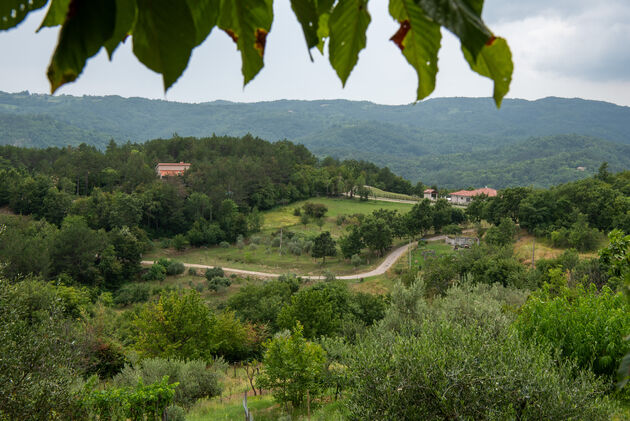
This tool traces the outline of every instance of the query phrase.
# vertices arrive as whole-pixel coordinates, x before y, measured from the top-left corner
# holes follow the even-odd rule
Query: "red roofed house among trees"
[[[472,201],[475,196],[484,195],[491,197],[497,196],[497,190],[490,188],[486,187],[481,189],[471,190],[463,190],[451,193],[450,196],[452,204],[463,205],[468,205]]]
[[[181,163],[158,163],[156,166],[156,171],[158,175],[162,178],[166,176],[172,176],[183,175],[186,170],[188,170],[191,164],[189,163],[179,162]]]

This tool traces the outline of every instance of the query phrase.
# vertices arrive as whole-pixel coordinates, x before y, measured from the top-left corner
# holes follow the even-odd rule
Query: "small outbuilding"
[[[438,197],[438,193],[436,190],[432,189],[425,189],[423,193],[423,197],[432,201],[436,201]]]

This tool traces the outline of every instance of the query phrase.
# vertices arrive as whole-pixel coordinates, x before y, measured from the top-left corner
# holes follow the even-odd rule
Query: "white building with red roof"
[[[490,197],[497,196],[497,190],[487,187],[474,190],[463,190],[451,193],[449,196],[452,204],[461,205],[467,206],[476,196],[484,195]]]
[[[188,170],[191,165],[190,163],[178,162],[180,163],[158,163],[156,166],[156,171],[158,175],[162,178],[166,176],[174,176],[183,175],[186,170]]]

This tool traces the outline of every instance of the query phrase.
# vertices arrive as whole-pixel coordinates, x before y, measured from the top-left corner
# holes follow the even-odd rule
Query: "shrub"
[[[226,275],[221,267],[212,267],[214,268],[207,269],[205,272],[205,276],[208,281],[212,281],[213,278],[218,277],[222,277]]]
[[[326,213],[327,213],[328,209],[324,204],[306,202],[302,207],[304,211],[305,215],[315,218],[323,218]]]
[[[237,238],[236,245],[238,249],[243,249],[245,245],[244,242],[244,238],[243,236],[239,234]]]
[[[116,291],[114,298],[114,303],[119,306],[126,306],[135,303],[142,302],[146,302],[151,295],[151,288],[149,285],[141,283],[135,283],[131,282],[124,285]]]
[[[166,419],[169,421],[186,421],[185,410],[181,407],[176,405],[172,405],[166,408]]]
[[[189,243],[187,239],[184,235],[180,234],[178,234],[172,239],[173,246],[176,250],[180,251],[184,250]]]
[[[368,419],[470,419],[479,420],[510,419],[531,420],[554,419],[608,419],[610,410],[602,401],[604,387],[590,373],[578,372],[576,377],[572,376],[573,368],[570,364],[558,364],[541,349],[528,346],[516,337],[511,337],[504,332],[498,336],[484,329],[425,320],[414,335],[391,335],[383,337],[371,337],[352,350],[347,371],[350,383],[346,403],[351,420]]]
[[[183,263],[175,261],[172,261],[166,269],[166,274],[170,276],[178,275],[184,273],[185,269],[185,267]]]
[[[165,279],[166,275],[166,268],[158,263],[154,263],[149,269],[143,276],[143,280],[148,281],[161,281]]]
[[[353,254],[351,258],[351,264],[356,268],[362,264],[363,260],[359,254]]]
[[[346,403],[350,419],[464,419],[487,420],[510,419],[530,420],[549,419],[609,419],[611,409],[604,396],[606,386],[591,373],[578,370],[571,362],[558,362],[547,350],[527,343],[511,331],[512,313],[502,310],[506,303],[518,304],[523,298],[523,293],[509,288],[482,286],[450,289],[443,298],[438,298],[429,303],[423,299],[422,283],[418,282],[408,289],[397,287],[392,294],[392,304],[383,322],[348,351],[346,361],[349,384]]]
[[[197,270],[195,268],[191,267],[190,267],[188,271],[188,274],[192,276],[197,276]]]
[[[113,384],[119,387],[126,387],[136,384],[140,378],[145,383],[151,383],[167,375],[169,384],[176,382],[180,383],[175,390],[174,403],[184,407],[189,407],[201,398],[208,398],[219,395],[221,391],[220,380],[222,376],[221,371],[226,367],[222,360],[218,360],[208,368],[206,362],[202,360],[195,360],[187,361],[176,359],[153,358],[143,360],[134,366],[126,366],[123,371],[113,378]]]
[[[230,247],[230,245],[227,241],[223,241],[219,243],[220,247],[226,249]]]
[[[567,288],[562,273],[555,270],[556,274],[552,280],[553,284],[545,284],[543,289],[533,294],[523,307],[516,326],[522,337],[535,343],[546,345],[559,350],[567,360],[575,360],[579,367],[592,370],[596,374],[612,377],[625,353],[630,351],[630,343],[622,339],[629,333],[630,319],[630,307],[621,293],[614,293],[605,285],[599,294],[595,285],[585,288],[579,285],[574,289]],[[564,282],[565,286],[557,284]]]
[[[302,216],[300,218],[300,223],[305,226],[310,222],[310,217],[306,214],[302,214]]]
[[[343,225],[346,219],[346,216],[342,214],[343,215],[338,215],[336,219],[336,224],[339,226]]]
[[[457,235],[462,233],[462,228],[458,225],[454,224],[450,224],[445,226],[442,228],[442,233],[449,235]]]
[[[300,216],[302,215],[301,210],[301,208],[297,207],[295,209],[294,207],[293,214],[295,216]]]
[[[291,334],[285,333],[276,335],[273,339],[266,344],[267,349],[264,359],[264,370],[257,379],[257,385],[262,388],[271,389],[276,400],[283,403],[290,403],[295,407],[301,406],[305,399],[308,390],[311,397],[316,397],[322,392],[322,381],[324,377],[325,352],[320,345],[306,341],[302,334],[302,328],[299,322]]]
[[[217,276],[212,278],[212,279],[208,281],[208,287],[210,290],[217,291],[223,288],[229,287],[231,285],[231,281],[230,278],[223,276]]]

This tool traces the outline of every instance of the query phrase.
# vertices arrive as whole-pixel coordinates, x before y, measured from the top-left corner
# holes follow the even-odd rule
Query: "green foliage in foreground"
[[[306,341],[302,334],[302,326],[298,323],[290,334],[286,332],[278,334],[266,344],[267,349],[264,359],[264,369],[261,375],[257,379],[257,386],[266,389],[271,389],[277,402],[290,403],[295,407],[301,406],[305,399],[308,390],[311,397],[317,397],[322,391],[322,382],[324,371],[325,353],[320,345]]]
[[[141,379],[133,387],[109,388],[101,390],[92,390],[87,392],[82,400],[88,419],[95,420],[125,421],[129,419],[134,420],[160,420],[167,407],[173,402],[177,383],[169,384],[168,376],[164,376],[161,380],[154,383],[145,385]]]
[[[523,339],[559,350],[562,356],[568,360],[574,360],[579,368],[592,370],[595,374],[613,377],[624,354],[630,350],[630,344],[623,339],[630,331],[630,307],[622,294],[613,292],[605,285],[600,293],[592,283],[587,290],[579,284],[574,290],[563,286],[546,284],[542,289],[534,293],[523,307],[515,326]],[[561,274],[557,273],[555,278],[565,281]]]
[[[76,341],[76,333],[65,313],[63,302],[53,288],[41,282],[26,280],[16,284],[0,279],[0,420],[37,419],[48,419],[52,414],[70,418],[77,409],[72,391],[72,387],[81,372],[79,361],[80,351]]]
[[[605,386],[590,373],[577,370],[571,363],[558,363],[545,349],[529,345],[509,331],[511,314],[505,314],[498,296],[509,296],[509,289],[494,290],[481,286],[464,291],[457,289],[432,304],[425,303],[421,286],[416,284],[409,290],[397,290],[392,297],[393,304],[381,327],[364,338],[350,351],[347,371],[350,383],[347,393],[347,405],[351,420],[376,419],[432,420],[449,419],[466,419],[485,420],[508,419],[534,420],[547,419],[608,419],[611,409],[604,396]]]
[[[204,397],[208,398],[219,395],[222,390],[220,379],[222,375],[221,370],[225,369],[225,364],[220,360],[215,361],[209,368],[205,361],[199,360],[186,361],[177,359],[170,359],[156,358],[154,359],[146,359],[132,366],[125,366],[121,373],[114,377],[112,383],[118,387],[131,387],[137,384],[141,380],[147,383],[159,382],[163,378],[168,377],[168,384],[177,384],[173,402],[177,405],[184,407],[189,407],[199,399]]]
[[[262,68],[266,42],[273,20],[273,1],[250,0],[187,2],[143,1],[119,3],[115,0],[101,0],[73,8],[69,2],[53,2],[41,26],[46,27],[63,26],[47,73],[52,93],[65,83],[73,82],[82,72],[87,60],[104,48],[111,58],[120,43],[131,35],[134,55],[148,68],[162,75],[165,91],[174,84],[187,67],[192,50],[206,39],[215,26],[224,31],[232,38],[241,55],[244,84],[250,82]],[[498,107],[509,88],[513,68],[510,50],[505,40],[494,35],[482,20],[483,0],[472,3],[462,0],[444,2],[437,0],[405,1],[397,0],[390,3],[389,14],[402,25],[391,39],[399,47],[407,61],[418,73],[417,100],[427,97],[434,90],[437,71],[438,52],[441,46],[441,27],[447,29],[460,39],[464,57],[473,71],[494,81],[494,99]],[[366,45],[366,32],[371,20],[366,0],[322,1],[292,0],[292,9],[302,28],[309,53],[315,46],[324,55],[324,44],[328,41],[330,62],[344,86],[357,61],[359,53]],[[7,4],[0,8],[0,31],[15,27],[32,11],[44,7],[49,1],[6,0]]]

